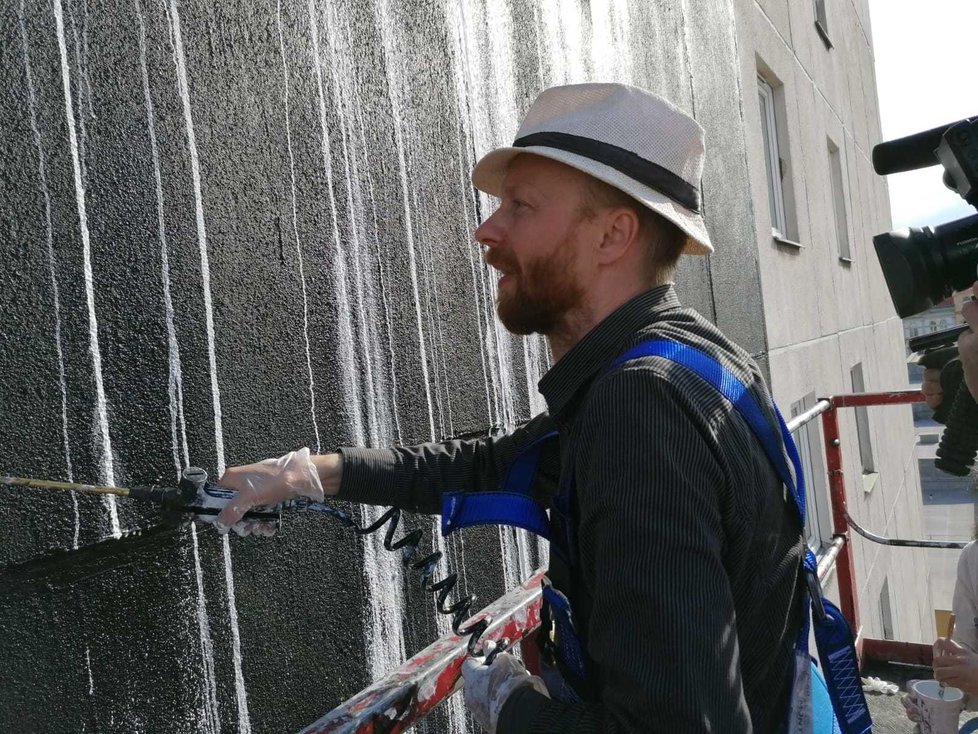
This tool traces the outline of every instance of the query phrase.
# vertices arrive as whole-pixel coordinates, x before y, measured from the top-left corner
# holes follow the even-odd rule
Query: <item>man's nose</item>
[[[498,209],[480,224],[474,233],[475,240],[481,244],[490,247],[500,244],[502,236],[502,231],[498,221]]]

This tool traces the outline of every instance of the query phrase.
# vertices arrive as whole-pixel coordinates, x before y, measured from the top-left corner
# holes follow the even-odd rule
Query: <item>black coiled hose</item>
[[[440,580],[433,579],[436,569],[443,557],[442,552],[437,550],[418,560],[414,560],[424,533],[419,529],[411,530],[399,538],[394,538],[401,519],[401,509],[394,507],[389,508],[376,521],[363,528],[345,512],[329,504],[317,502],[298,503],[301,509],[324,512],[362,536],[376,532],[387,524],[383,543],[386,550],[392,552],[400,551],[402,566],[420,574],[420,583],[423,590],[436,595],[436,608],[439,613],[452,617],[451,628],[456,635],[469,637],[467,648],[468,654],[474,656],[485,655],[486,664],[490,664],[497,654],[509,648],[510,642],[505,638],[496,643],[492,650],[479,649],[480,640],[491,624],[491,617],[485,616],[463,627],[464,622],[471,616],[471,608],[476,599],[475,595],[469,594],[450,603],[451,596],[458,583],[458,574],[453,572]]]

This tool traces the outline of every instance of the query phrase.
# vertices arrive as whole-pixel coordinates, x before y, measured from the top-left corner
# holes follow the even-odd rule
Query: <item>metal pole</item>
[[[130,492],[129,488],[103,486],[34,479],[0,475],[0,485],[24,487],[34,489],[65,491],[73,491],[96,494],[107,494],[119,496],[129,496]]]
[[[833,407],[822,415],[826,457],[835,536],[843,536],[845,543],[838,556],[837,563],[841,609],[858,639],[859,631],[859,615],[851,540],[847,519],[848,515],[837,406],[833,398]]]

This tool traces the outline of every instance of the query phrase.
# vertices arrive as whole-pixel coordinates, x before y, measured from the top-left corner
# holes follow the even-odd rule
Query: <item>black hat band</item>
[[[534,146],[549,147],[580,155],[608,166],[670,198],[695,213],[700,214],[700,190],[671,171],[628,150],[602,141],[566,133],[552,132],[538,132],[515,139],[513,146],[522,148]]]

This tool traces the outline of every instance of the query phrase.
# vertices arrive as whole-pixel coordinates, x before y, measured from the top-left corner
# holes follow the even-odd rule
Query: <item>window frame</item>
[[[813,6],[815,17],[814,23],[817,31],[827,49],[831,50],[833,45],[829,36],[827,19],[826,0],[813,0]]]
[[[836,246],[836,250],[841,261],[852,264],[853,260],[849,230],[848,211],[844,173],[844,169],[842,165],[842,150],[831,138],[827,138],[830,180]]]
[[[781,154],[781,141],[778,133],[777,116],[777,104],[774,87],[761,75],[757,74],[762,141],[765,157],[765,171],[768,187],[768,197],[771,220],[772,236],[778,240],[788,240],[788,214],[785,200],[784,183],[784,160]]]
[[[857,432],[857,440],[863,476],[872,475],[877,473],[876,459],[873,447],[872,433],[867,406],[855,406],[854,410]],[[866,393],[864,375],[862,362],[858,362],[850,368],[850,376],[853,393]]]

